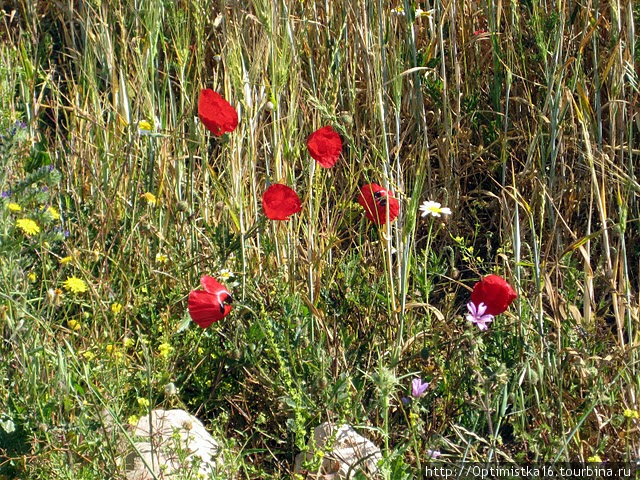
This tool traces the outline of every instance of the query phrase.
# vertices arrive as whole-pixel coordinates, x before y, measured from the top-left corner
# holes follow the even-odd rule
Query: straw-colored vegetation
[[[410,2],[354,1],[70,0],[6,0],[0,30],[0,188],[4,193],[0,206],[0,474],[8,478],[118,478],[121,431],[150,408],[185,408],[199,417],[225,445],[228,470],[218,478],[282,479],[291,476],[294,455],[304,449],[313,427],[326,420],[352,423],[382,448],[387,479],[418,478],[428,449],[441,451],[443,462],[635,460],[638,456],[638,304],[640,253],[638,158],[638,87],[636,30],[640,9],[633,1]],[[499,273],[515,287],[519,298],[483,332],[464,319],[471,286],[487,273]],[[219,278],[234,294],[232,314],[204,331],[189,321],[186,298],[205,274]],[[213,88],[238,108],[240,123],[233,133],[214,138],[196,119],[200,89]],[[389,228],[372,226],[355,200],[360,186],[370,182],[388,185],[400,200],[401,214]],[[264,221],[260,198],[269,182],[291,185],[302,198],[302,210],[287,222]],[[332,125],[343,139],[343,155],[332,169],[319,168],[306,152],[306,136],[323,125]],[[418,206],[429,199],[452,209],[450,216],[420,217]],[[405,406],[415,376],[431,382],[424,396]],[[120,428],[105,430],[100,413],[108,410]]]

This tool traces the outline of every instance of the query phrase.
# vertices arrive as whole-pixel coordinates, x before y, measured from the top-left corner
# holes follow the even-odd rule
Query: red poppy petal
[[[201,278],[201,284],[205,291],[212,294],[217,294],[221,292],[228,292],[228,290],[214,278],[206,275]]]
[[[365,214],[368,219],[375,224],[380,224],[380,219],[377,214],[376,204],[373,195],[382,188],[378,184],[371,183],[360,188],[360,193],[358,197],[358,202],[365,210]]]
[[[307,144],[308,150],[312,158],[323,168],[330,168],[336,163],[342,151],[342,142],[338,133],[334,131],[331,126],[326,126],[317,130],[310,135],[307,140]]]
[[[389,196],[387,198],[389,209],[388,208],[389,221],[392,222],[398,216],[400,207],[397,199],[393,196],[392,192],[388,192]],[[378,207],[384,209],[386,215],[386,211],[385,207]]]
[[[289,220],[289,216],[298,212],[301,210],[301,200],[293,189],[283,184],[272,184],[264,193],[262,199],[263,208],[266,216],[272,220]]]
[[[387,204],[388,206],[389,222],[393,221],[397,216],[399,212],[399,202],[393,195],[393,193],[374,183],[361,186],[358,202],[365,210],[365,216],[373,223],[377,225],[385,224],[387,220]],[[376,195],[380,192],[380,197],[376,199]]]
[[[200,95],[198,105],[198,116],[207,129],[217,136],[221,136],[225,133],[234,131],[238,123],[238,116],[236,110],[223,98],[217,93],[210,89],[202,89]]]
[[[189,293],[188,307],[189,313],[193,321],[202,328],[207,328],[213,323],[218,321],[225,317],[231,310],[231,305],[225,305],[223,311],[221,311],[221,305],[216,296],[204,291],[193,291]]]
[[[498,275],[491,274],[485,277],[480,281],[475,284],[471,296],[471,301],[478,305],[483,302],[487,307],[486,313],[495,316],[500,314],[507,310],[510,304],[517,298],[517,294],[508,282]]]

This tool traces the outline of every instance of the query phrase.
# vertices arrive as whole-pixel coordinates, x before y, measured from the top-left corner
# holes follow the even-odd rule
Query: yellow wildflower
[[[66,264],[72,261],[73,261],[73,256],[66,256],[62,258],[59,261],[60,264]]]
[[[587,458],[587,462],[600,463],[602,463],[602,458],[598,455],[594,455]]]
[[[146,120],[142,120],[138,122],[138,131],[140,135],[148,135],[153,132],[153,127],[151,123]]]
[[[623,413],[624,417],[632,419],[638,419],[640,416],[637,410],[626,409]]]
[[[7,208],[11,211],[14,212],[18,212],[22,210],[21,206],[19,204],[11,202],[7,204]]]
[[[27,277],[30,282],[35,282],[37,278],[36,274],[32,272],[28,273]]]
[[[123,309],[123,305],[119,303],[116,302],[111,305],[111,310],[114,315],[118,315],[122,310]]]
[[[155,195],[150,192],[146,192],[140,196],[145,199],[149,205],[156,205],[157,201],[157,199]]]
[[[71,276],[66,279],[63,283],[63,287],[68,291],[74,293],[82,293],[87,291],[87,286],[85,282],[81,279],[75,276]]]
[[[59,220],[60,218],[60,214],[56,208],[52,206],[48,206],[45,210],[45,214],[46,214],[53,220]]]
[[[86,360],[90,361],[94,359],[95,359],[96,356],[92,351],[88,350],[84,352],[83,351],[82,355]]]
[[[154,117],[154,122],[144,119],[138,122],[138,134],[143,136],[152,135],[153,133],[161,128],[161,123],[158,117]]]
[[[136,427],[139,421],[139,417],[135,415],[132,415],[128,417],[127,423],[132,426]]]
[[[150,404],[148,398],[138,397],[137,400],[138,405],[142,408],[148,408]]]
[[[73,331],[77,331],[81,329],[82,327],[82,323],[76,320],[72,319],[70,320],[68,320],[67,323],[68,328],[72,330]]]
[[[107,344],[105,348],[107,354],[112,354],[114,351],[114,345],[112,344]]]
[[[125,338],[123,343],[125,348],[128,348],[132,347],[135,343],[133,339],[126,337],[128,338]]]
[[[170,355],[173,350],[173,347],[168,343],[163,343],[158,346],[158,351],[161,357],[166,358]]]
[[[40,232],[40,228],[36,222],[30,219],[24,218],[16,220],[16,226],[22,230],[25,235],[29,236],[38,234]]]
[[[155,259],[156,262],[159,263],[165,263],[168,261],[168,257],[164,254],[160,253],[157,253]]]

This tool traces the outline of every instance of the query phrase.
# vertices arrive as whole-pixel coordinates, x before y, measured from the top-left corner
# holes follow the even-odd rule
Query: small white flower
[[[432,17],[434,13],[434,9],[426,10],[421,9],[423,8],[417,7],[415,11],[415,18],[426,17]]]
[[[428,215],[431,215],[435,217],[439,217],[442,215],[449,215],[452,213],[450,209],[446,207],[441,207],[441,204],[438,202],[430,201],[426,201],[418,208],[422,212],[421,216],[424,217]]]
[[[391,10],[391,13],[395,15],[402,16],[406,15],[405,14],[404,7],[400,5],[395,8]]]
[[[157,131],[161,128],[161,124],[157,116],[154,119],[154,126],[150,122],[146,120],[142,120],[138,122],[138,131],[139,135],[145,136],[150,135]]]
[[[221,280],[225,281],[233,278],[234,276],[233,272],[226,268],[219,271],[218,278]]]

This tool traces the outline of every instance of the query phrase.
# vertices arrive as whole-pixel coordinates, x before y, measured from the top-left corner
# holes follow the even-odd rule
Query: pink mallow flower
[[[426,455],[428,459],[437,459],[442,455],[440,451],[428,449],[426,451]]]
[[[488,329],[488,323],[492,322],[494,318],[492,314],[486,314],[487,308],[485,304],[481,302],[477,307],[474,302],[470,302],[466,305],[469,312],[466,316],[467,320],[477,325],[480,330],[483,331]]]
[[[416,378],[412,380],[412,390],[411,395],[415,398],[419,398],[423,396],[429,386],[429,382],[423,382],[420,378]]]

